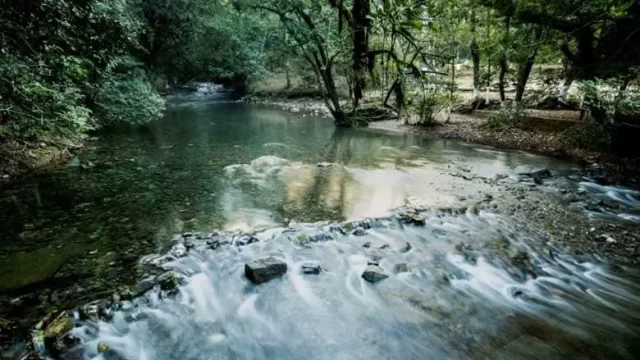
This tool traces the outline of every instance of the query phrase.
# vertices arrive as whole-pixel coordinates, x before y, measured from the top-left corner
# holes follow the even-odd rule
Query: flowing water
[[[141,129],[116,129],[98,134],[87,150],[67,165],[54,168],[0,194],[0,257],[0,317],[25,325],[52,310],[73,307],[111,294],[120,286],[129,286],[150,275],[149,267],[173,271],[181,280],[176,294],[155,289],[115,308],[110,320],[81,322],[72,333],[83,341],[79,348],[84,359],[276,359],[608,358],[636,358],[640,322],[640,273],[632,266],[607,262],[595,255],[573,256],[544,229],[500,209],[504,205],[518,205],[523,192],[534,194],[541,207],[558,203],[572,216],[606,224],[625,224],[627,231],[636,232],[640,209],[637,190],[599,185],[587,179],[571,176],[577,165],[519,152],[506,152],[449,141],[434,141],[410,135],[391,135],[372,131],[336,129],[327,119],[260,106],[191,97],[172,100],[166,118]],[[288,263],[287,275],[258,286],[244,278],[244,263],[271,255]],[[538,187],[518,173],[544,167],[552,170],[554,177]],[[389,277],[373,285],[360,278],[370,261],[377,262]],[[400,220],[396,208],[420,206],[424,224],[412,225]],[[301,266],[308,263],[320,265],[323,271],[315,276],[301,273]],[[231,244],[210,249],[215,239],[226,239]],[[616,233],[608,234],[605,244],[616,241]],[[356,231],[336,225],[347,221]],[[99,353],[100,345],[106,344],[109,350]],[[577,224],[561,223],[569,230]]]

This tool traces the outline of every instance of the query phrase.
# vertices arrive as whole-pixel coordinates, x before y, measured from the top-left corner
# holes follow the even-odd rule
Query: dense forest
[[[364,126],[377,113],[365,110],[373,98],[382,107],[401,114],[415,114],[423,124],[432,122],[436,114],[453,109],[463,102],[455,78],[466,65],[472,74],[472,105],[478,107],[489,103],[489,90],[497,90],[503,117],[509,119],[523,107],[541,101],[561,106],[578,106],[594,123],[596,135],[626,121],[640,106],[635,88],[640,60],[640,0],[330,0],[326,1],[306,0],[38,0],[34,1],[6,0],[0,10],[2,32],[0,60],[0,140],[24,144],[59,143],[105,125],[119,123],[141,124],[161,116],[164,106],[161,94],[194,81],[222,82],[242,92],[260,80],[284,73],[287,89],[296,77],[317,90],[339,126]],[[534,92],[530,84],[535,64],[549,65],[548,75],[541,72]],[[567,91],[572,84],[581,90],[572,96]]]

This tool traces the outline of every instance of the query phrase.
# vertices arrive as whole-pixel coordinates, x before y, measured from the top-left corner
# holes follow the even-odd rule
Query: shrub
[[[137,124],[143,124],[161,117],[164,110],[164,101],[146,77],[144,71],[139,68],[139,64],[133,60],[124,58],[112,61],[108,66],[104,81],[98,90],[95,99],[96,113],[101,124],[105,125],[118,123]]]
[[[515,102],[511,102],[506,104],[496,113],[491,115],[483,126],[489,130],[496,131],[500,131],[508,129],[517,126],[519,122],[523,115],[524,109],[521,103]]]
[[[420,98],[417,106],[417,110],[419,118],[418,125],[430,126],[435,124],[436,116],[444,110],[449,108],[455,100],[455,97],[453,101],[448,93],[435,89],[432,91],[427,89]]]
[[[59,58],[48,62],[41,61],[37,62],[27,58],[5,54],[0,57],[0,125],[0,138],[17,138],[29,141],[36,141],[61,136],[70,136],[76,135],[93,127],[90,118],[91,112],[84,104],[85,97],[80,89],[67,75],[82,77],[83,73],[81,69],[82,65],[70,59]]]
[[[563,140],[585,149],[592,150],[601,150],[610,148],[613,144],[614,132],[613,125],[605,124],[590,120],[583,123],[573,126],[565,131],[560,135]]]

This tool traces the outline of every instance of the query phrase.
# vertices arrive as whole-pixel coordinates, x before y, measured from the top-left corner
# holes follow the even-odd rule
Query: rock
[[[407,264],[405,263],[398,263],[400,264],[396,264],[394,269],[396,273],[402,273],[409,272],[409,269]]]
[[[110,310],[110,304],[108,300],[96,300],[96,301],[86,304],[79,308],[78,311],[81,320],[90,320],[96,322],[102,318],[108,317]]]
[[[176,258],[181,258],[187,256],[187,250],[186,246],[182,243],[177,243],[179,244],[174,245],[169,252],[169,256],[170,255]]]
[[[74,328],[74,320],[67,312],[61,312],[55,319],[48,323],[43,332],[43,324],[47,322],[47,318],[36,326],[33,336],[33,342],[36,347],[45,347],[47,352],[55,357],[65,352],[77,343],[76,339],[69,336],[69,332]]]
[[[97,349],[98,353],[104,353],[109,351],[110,350],[109,346],[105,343],[103,342],[99,342],[97,346]]]
[[[177,290],[177,289],[180,284],[179,278],[178,277],[175,273],[171,272],[166,272],[168,273],[163,274],[158,277],[157,282],[159,283],[161,290],[171,292]]]
[[[320,265],[314,264],[303,264],[302,267],[302,272],[303,274],[312,275],[318,275],[322,271],[322,267]]]
[[[332,166],[334,164],[327,162],[321,162],[317,164],[318,167],[323,168]]]
[[[361,246],[365,248],[370,248],[372,244],[370,243],[372,242],[367,242]]]
[[[364,229],[359,227],[354,230],[353,230],[351,234],[355,236],[365,236],[367,234],[365,230]]]
[[[144,294],[154,288],[155,282],[153,279],[144,279],[139,282],[133,287],[131,291],[133,295],[134,298],[137,297],[144,295]]]
[[[266,258],[255,260],[249,263],[245,264],[245,276],[252,282],[256,284],[260,284],[282,276],[287,272],[287,263],[273,257]]]
[[[362,278],[365,280],[371,283],[376,283],[385,279],[389,277],[387,274],[385,274],[383,269],[377,265],[368,265],[364,272],[363,271]]]
[[[400,220],[402,223],[415,225],[420,226],[424,226],[426,223],[425,219],[418,214],[416,213],[411,212],[407,213],[404,213],[400,214]]]
[[[59,338],[65,335],[74,328],[73,318],[69,316],[66,312],[62,312],[61,314],[50,323],[44,332],[45,339],[48,338]]]
[[[6,174],[3,174],[2,177],[4,179],[9,179],[10,175]]]
[[[536,179],[544,179],[551,178],[552,174],[550,170],[546,168],[541,169],[530,172],[518,174],[520,175],[530,177]]]
[[[234,245],[239,246],[244,246],[255,243],[260,241],[257,237],[253,236],[244,236],[234,241]]]
[[[620,203],[614,200],[604,199],[598,202],[598,205],[612,209],[616,209],[620,208]]]
[[[386,244],[384,244],[380,246],[377,248],[381,250],[388,249],[390,248],[390,245]]]

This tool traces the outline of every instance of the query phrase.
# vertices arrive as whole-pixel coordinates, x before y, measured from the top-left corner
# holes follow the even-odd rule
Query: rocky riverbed
[[[484,201],[456,209],[402,208],[394,216],[339,224],[335,223],[300,224],[249,234],[215,233],[178,235],[167,253],[145,257],[140,264],[148,275],[137,287],[114,293],[110,298],[81,306],[73,311],[53,314],[36,327],[33,338],[35,351],[59,358],[97,358],[102,355],[123,359],[150,357],[159,359],[198,358],[211,351],[222,358],[240,356],[263,358],[273,351],[281,358],[297,358],[302,348],[314,349],[314,336],[326,336],[340,327],[335,322],[354,329],[334,344],[334,352],[359,358],[353,351],[369,341],[358,336],[360,331],[381,332],[378,320],[394,326],[402,336],[388,334],[368,345],[376,348],[416,341],[430,341],[420,356],[410,346],[402,349],[404,359],[458,355],[521,358],[534,347],[553,358],[572,356],[599,358],[606,355],[632,359],[635,320],[639,313],[632,303],[640,297],[640,288],[628,282],[640,274],[632,268],[623,268],[593,255],[579,255],[568,251],[554,235],[536,229],[540,216],[526,223],[513,222],[510,216],[501,215],[497,200],[487,197]],[[601,317],[607,307],[632,306],[613,318]],[[592,325],[607,330],[614,342],[604,345],[600,333],[589,330]],[[349,314],[349,325],[338,318],[322,314],[325,305],[337,314]],[[296,341],[280,339],[291,330],[299,334]],[[330,355],[320,351],[311,358],[323,359]],[[555,312],[555,318],[546,318],[545,312]],[[315,330],[307,329],[311,317]],[[413,324],[403,317],[414,316]]]

